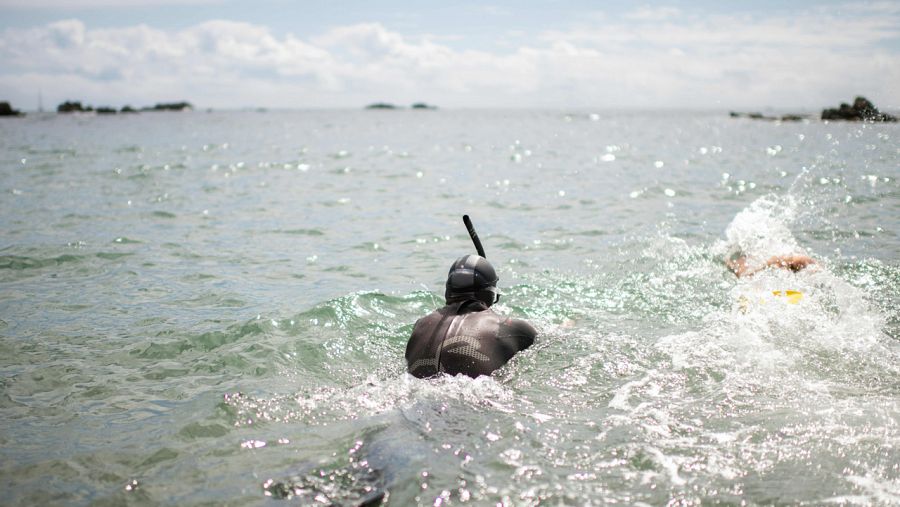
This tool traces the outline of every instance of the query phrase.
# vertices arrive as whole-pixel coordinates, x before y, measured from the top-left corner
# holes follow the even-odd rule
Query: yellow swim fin
[[[785,297],[788,304],[797,304],[801,301],[803,297],[803,293],[799,291],[791,290],[787,290],[783,291],[772,291],[772,294],[776,296]]]

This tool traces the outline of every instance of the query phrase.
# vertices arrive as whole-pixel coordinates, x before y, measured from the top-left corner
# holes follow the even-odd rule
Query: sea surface
[[[0,120],[0,503],[6,506],[45,505],[592,505],[900,505],[900,125],[811,122],[780,123],[728,118],[727,112],[376,110],[153,113],[107,116],[47,114]],[[502,280],[498,312],[531,321],[540,332],[538,341],[491,377],[416,379],[405,373],[404,349],[415,321],[442,304],[444,278],[454,258],[474,251],[460,217],[469,213]],[[758,263],[775,254],[806,253],[818,260],[816,267],[795,274],[771,269],[739,280],[723,264],[737,252]]]

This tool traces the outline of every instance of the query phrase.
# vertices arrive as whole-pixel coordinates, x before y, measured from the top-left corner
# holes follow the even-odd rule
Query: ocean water
[[[404,111],[205,112],[99,116],[38,115],[0,121],[0,486],[3,505],[487,505],[896,504],[900,502],[900,131],[898,125],[754,122],[719,113],[566,111]],[[442,304],[442,283],[452,259],[474,251],[460,219],[469,213],[500,276],[503,297],[496,311],[531,321],[541,332],[537,343],[491,377],[416,380],[405,373],[404,349],[414,321]],[[770,270],[740,281],[724,267],[723,260],[739,249],[756,262],[780,253],[805,252],[819,260],[815,268],[795,274]],[[773,293],[800,291],[799,302]]]

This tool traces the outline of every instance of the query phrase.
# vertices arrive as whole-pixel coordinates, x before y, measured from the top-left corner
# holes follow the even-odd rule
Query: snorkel
[[[468,215],[463,215],[463,221],[473,242],[477,252],[480,256],[486,259],[486,255],[484,249],[480,240],[475,230],[471,220]]]

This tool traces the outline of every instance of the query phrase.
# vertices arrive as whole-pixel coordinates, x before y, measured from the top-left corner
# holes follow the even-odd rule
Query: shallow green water
[[[114,117],[48,116],[0,121],[0,446],[0,487],[7,505],[150,505],[354,504],[379,498],[391,505],[583,504],[887,504],[900,502],[900,147],[897,125],[750,122],[719,114],[611,113],[590,117],[591,111],[324,111],[306,112],[147,114]],[[491,378],[418,380],[406,376],[403,352],[414,321],[441,304],[443,275],[453,259],[472,250],[459,216],[471,214],[502,281],[500,312],[528,319],[540,329],[539,342]],[[820,259],[819,270],[795,275],[770,271],[739,282],[723,266],[722,259],[737,247],[759,257],[800,249]],[[771,292],[791,289],[805,294],[795,306]]]

